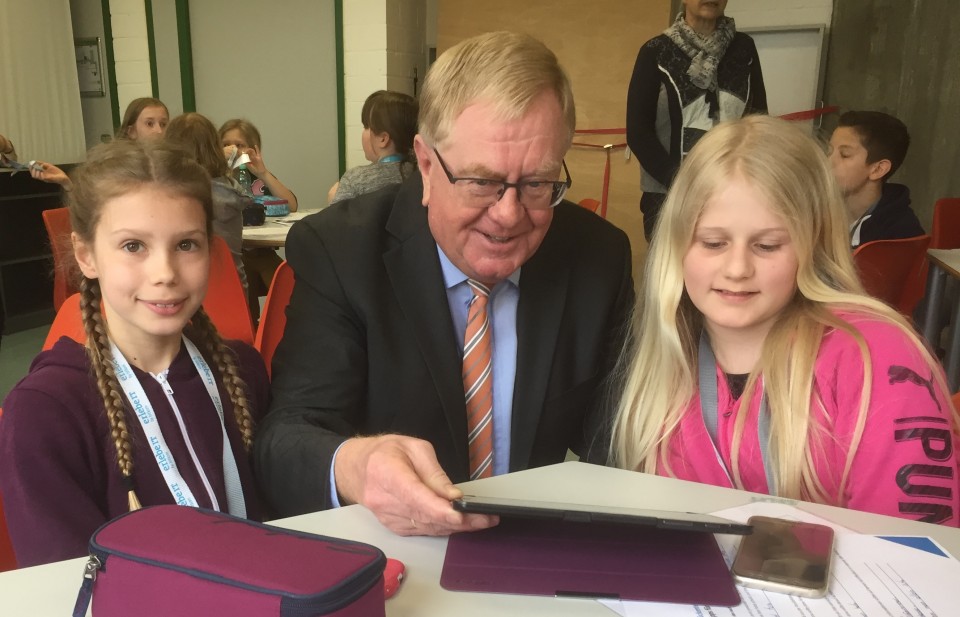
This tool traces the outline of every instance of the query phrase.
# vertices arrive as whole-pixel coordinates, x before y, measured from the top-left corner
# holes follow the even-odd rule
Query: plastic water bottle
[[[237,175],[237,179],[239,183],[247,194],[252,194],[252,185],[253,181],[251,172],[247,169],[246,164],[241,164],[238,168]]]

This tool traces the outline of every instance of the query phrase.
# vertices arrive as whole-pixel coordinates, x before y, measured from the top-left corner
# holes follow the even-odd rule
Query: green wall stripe
[[[159,98],[159,83],[157,69],[156,47],[154,29],[152,4],[152,0],[144,0],[144,4],[146,16],[146,20],[148,51],[151,76],[152,98]]]
[[[111,110],[114,129],[114,133],[118,130],[121,122],[118,97],[118,92],[115,71],[115,59],[112,30],[112,25],[109,0],[101,0],[102,16],[104,32],[104,39],[103,43],[106,56],[106,68],[105,72],[107,76],[109,91],[111,99]]]
[[[337,108],[339,155],[339,176],[343,176],[346,169],[346,154],[345,149],[346,143],[345,116],[344,57],[343,18],[343,0],[334,0],[335,18],[336,71],[337,81]]]
[[[182,95],[182,106],[184,112],[196,112],[195,92],[189,12],[189,0],[175,0],[176,14]]]

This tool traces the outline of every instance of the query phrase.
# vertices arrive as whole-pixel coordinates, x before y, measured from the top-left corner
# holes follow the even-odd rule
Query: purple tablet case
[[[736,606],[741,600],[713,533],[666,530],[633,525],[552,521],[502,517],[497,527],[477,532],[456,534],[450,537],[440,581],[446,590],[534,595],[617,598],[628,600],[723,606]]]

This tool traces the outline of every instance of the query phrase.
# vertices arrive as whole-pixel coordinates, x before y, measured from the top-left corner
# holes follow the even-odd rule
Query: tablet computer
[[[454,509],[466,513],[490,514],[505,517],[518,517],[588,523],[593,522],[633,524],[666,529],[744,535],[750,534],[753,528],[749,525],[707,514],[670,511],[551,502],[465,495],[460,499],[452,501]]]
[[[606,598],[636,601],[681,603],[686,605],[731,606],[739,604],[741,599],[729,568],[713,534],[685,530],[663,529],[654,526],[599,522],[586,524],[561,520],[502,516],[498,525],[484,530],[451,534],[449,538],[440,579],[441,588],[453,591],[520,594],[575,598]]]

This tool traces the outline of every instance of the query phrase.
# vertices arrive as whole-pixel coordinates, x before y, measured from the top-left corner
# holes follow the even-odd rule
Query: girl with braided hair
[[[81,271],[81,311],[87,337],[86,346],[64,337],[36,358],[28,375],[7,396],[0,425],[0,489],[19,566],[25,566],[85,555],[90,534],[106,521],[139,506],[172,503],[210,508],[250,518],[262,518],[249,457],[255,420],[268,405],[268,381],[263,361],[253,348],[235,341],[223,342],[201,306],[209,278],[212,205],[210,177],[191,157],[167,143],[120,140],[90,150],[88,161],[74,171],[69,202],[75,256]]]

